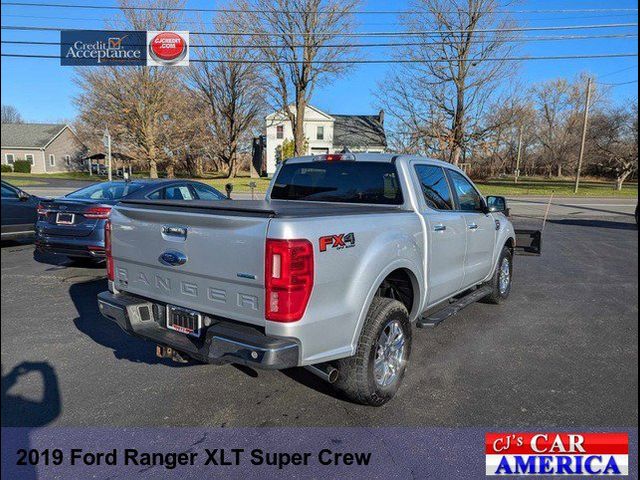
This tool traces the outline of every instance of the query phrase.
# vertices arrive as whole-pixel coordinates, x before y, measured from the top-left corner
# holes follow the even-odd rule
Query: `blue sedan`
[[[105,259],[104,227],[113,206],[126,197],[175,200],[225,200],[226,198],[221,192],[203,183],[187,180],[133,180],[105,182],[89,186],[55,199],[41,201],[37,208],[36,236],[35,243],[37,251],[64,255],[73,259]]]

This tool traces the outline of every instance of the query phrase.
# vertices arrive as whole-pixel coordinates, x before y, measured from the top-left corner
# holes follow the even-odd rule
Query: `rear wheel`
[[[509,296],[511,288],[513,265],[513,255],[510,249],[505,246],[502,251],[500,256],[496,270],[492,278],[488,283],[492,288],[492,293],[483,299],[484,301],[495,304],[499,304]]]
[[[358,403],[376,406],[382,405],[391,399],[397,391],[404,376],[411,348],[411,326],[409,322],[407,310],[403,304],[393,299],[376,297],[373,301],[364,324],[355,356],[338,361],[339,376],[335,385],[352,400]]]

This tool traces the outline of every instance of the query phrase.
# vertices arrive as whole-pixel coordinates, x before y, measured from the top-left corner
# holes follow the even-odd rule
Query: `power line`
[[[108,18],[90,17],[77,17],[55,16],[33,15],[11,14],[3,14],[2,16],[6,18],[11,18],[37,20],[75,21],[90,21],[103,22],[109,20]],[[620,14],[616,14],[592,16],[557,17],[553,20],[581,20],[610,18],[631,17],[637,16],[637,13],[624,13]],[[358,26],[386,26],[397,25],[397,22],[387,23],[389,22],[365,22],[367,23],[358,22]],[[173,23],[179,25],[192,25],[194,21],[177,21]],[[542,20],[542,18],[528,18],[527,22]]]
[[[313,32],[281,32],[277,33],[265,32],[249,32],[245,31],[237,32],[213,32],[209,31],[201,32],[189,32],[194,35],[244,36],[259,36],[280,37],[284,35],[314,36],[351,37],[401,37],[434,35],[438,36],[454,34],[475,33],[473,34],[490,33],[500,33],[562,30],[616,28],[637,27],[639,23],[617,23],[613,24],[601,24],[558,26],[525,27],[448,30],[444,31],[438,30],[413,31],[401,32],[354,32],[340,33],[323,31]],[[86,29],[52,27],[3,25],[1,29],[6,30],[43,31],[59,31],[63,30],[76,31],[86,31]],[[92,31],[104,31],[98,29]]]
[[[627,67],[622,69],[611,72],[605,74],[600,76],[599,78],[603,78],[627,71],[636,68],[637,70],[638,66],[639,65],[635,65],[633,66]]]
[[[639,53],[611,53],[607,54],[594,54],[547,56],[496,57],[480,59],[439,58],[422,60],[408,59],[382,59],[360,60],[344,60],[316,61],[310,63],[314,64],[414,64],[462,62],[470,62],[475,63],[501,61],[528,61],[551,60],[584,59],[619,58],[632,57],[637,57]],[[223,59],[190,59],[190,62],[199,63],[225,63],[248,64],[301,64],[305,61],[267,60]],[[56,59],[63,59],[58,55],[14,54],[6,53],[1,53],[1,57]]]
[[[547,36],[501,39],[499,43],[518,43],[523,42],[581,40],[594,39],[629,38],[637,38],[639,34],[605,34],[603,35]],[[392,42],[388,43],[359,43],[327,44],[315,46],[317,48],[356,48],[389,47],[426,46],[448,45],[450,42]],[[306,46],[302,44],[282,45],[284,44],[260,45],[240,45],[218,44],[199,44],[193,43],[191,47],[198,48],[240,48],[257,49],[290,47],[299,48]],[[54,41],[34,41],[12,40],[2,40],[1,44],[27,45],[68,46],[73,45],[70,43],[66,44]],[[479,40],[475,43],[493,43],[493,40]],[[146,45],[132,45],[131,46],[143,47]]]
[[[634,80],[632,81],[616,83],[605,83],[597,82],[599,84],[597,85],[614,87],[620,86],[633,84],[638,83],[638,80]]]
[[[329,14],[334,13],[326,10],[311,11],[299,10],[257,9],[249,9],[249,10],[226,8],[200,8],[178,7],[150,7],[138,6],[134,7],[120,6],[103,6],[83,4],[48,3],[13,2],[3,2],[0,4],[8,6],[59,8],[115,10],[171,11],[176,12],[190,12],[203,13],[207,12],[220,13],[252,13],[271,14],[294,13],[308,13]],[[544,9],[522,10],[498,10],[494,13],[505,14],[526,14],[530,13],[541,14],[576,13],[598,13],[621,12],[638,12],[637,8],[594,8],[590,9]],[[374,14],[379,15],[386,14],[393,15],[416,14],[425,14],[425,11],[415,10],[357,10],[352,13],[365,15]],[[448,11],[440,13],[460,13],[457,11]],[[488,10],[483,12],[490,13]]]

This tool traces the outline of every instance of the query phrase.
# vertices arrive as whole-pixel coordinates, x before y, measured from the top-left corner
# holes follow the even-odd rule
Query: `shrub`
[[[6,164],[2,164],[0,168],[1,168],[1,172],[4,173],[13,172],[11,165]]]
[[[13,171],[17,173],[31,173],[31,162],[26,160],[16,160],[14,163],[13,167]]]

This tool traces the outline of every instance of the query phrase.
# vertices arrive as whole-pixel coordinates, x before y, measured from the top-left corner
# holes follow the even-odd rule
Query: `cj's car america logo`
[[[567,476],[609,476],[613,475],[624,476],[628,475],[628,435],[624,433],[487,433],[485,438],[486,476],[558,475]]]
[[[62,30],[61,35],[61,65],[66,66],[185,66],[189,64],[189,32],[183,31],[115,31],[93,30]]]

